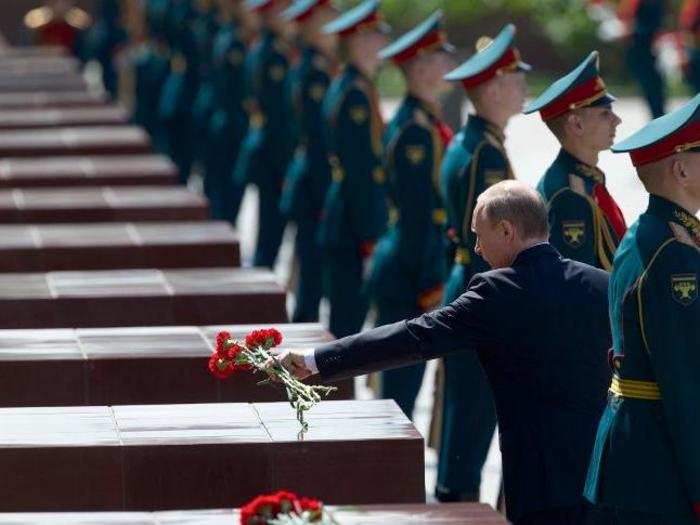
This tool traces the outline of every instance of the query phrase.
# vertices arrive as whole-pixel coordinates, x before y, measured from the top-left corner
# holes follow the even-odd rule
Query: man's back
[[[611,337],[607,310],[607,273],[584,264],[564,259],[547,243],[524,250],[510,267],[479,274],[473,278],[468,291],[448,306],[415,319],[386,326],[322,346],[314,354],[323,379],[334,379],[407,364],[471,349],[478,352],[494,392],[499,420],[504,468],[504,480],[510,520],[544,509],[576,505],[581,498],[586,471],[598,421],[604,407],[610,374],[606,359]]]

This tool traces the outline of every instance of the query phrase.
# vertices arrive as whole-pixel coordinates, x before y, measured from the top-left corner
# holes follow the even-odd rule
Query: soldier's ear
[[[679,185],[684,186],[688,178],[688,169],[685,162],[682,154],[678,154],[674,156],[674,157],[670,167],[672,176]]]

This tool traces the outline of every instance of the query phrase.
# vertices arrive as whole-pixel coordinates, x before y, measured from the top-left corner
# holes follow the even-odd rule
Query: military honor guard
[[[377,324],[382,325],[417,316],[438,306],[442,300],[445,275],[445,236],[446,214],[440,193],[440,167],[444,151],[452,137],[452,130],[440,120],[439,97],[452,86],[442,78],[455,66],[452,49],[441,26],[443,14],[439,11],[381,51],[380,58],[391,61],[403,72],[408,90],[384,134],[384,162],[391,205],[389,230],[379,241],[373,257],[369,291],[371,300],[377,307]],[[381,398],[394,399],[407,415],[411,418],[416,396],[422,382],[424,363],[381,373]]]
[[[121,8],[118,0],[102,0],[99,5],[98,17],[88,32],[85,47],[85,56],[87,60],[94,60],[100,64],[103,84],[108,96],[112,99],[116,99],[119,81],[115,65],[115,58],[119,48],[126,44],[128,35],[123,25]]]
[[[514,177],[504,146],[504,130],[509,120],[522,111],[527,89],[524,72],[531,68],[521,60],[520,53],[514,45],[515,27],[510,23],[493,39],[483,36],[477,43],[477,52],[463,64],[446,76],[447,80],[460,82],[466,90],[475,110],[463,128],[451,141],[441,167],[441,189],[447,212],[450,242],[454,244],[454,262],[446,281],[444,303],[449,304],[465,292],[474,274],[488,269],[488,265],[476,250],[476,237],[471,228],[472,216],[478,196],[491,185]],[[478,501],[482,469],[494,431],[496,419],[493,402],[483,370],[475,353],[466,352],[448,356],[444,360],[444,400],[436,496],[441,501]]]
[[[585,492],[587,498],[609,511],[609,519],[603,523],[625,525],[670,524],[679,525],[697,523],[700,519],[700,420],[697,413],[700,394],[700,303],[698,296],[700,272],[700,222],[696,216],[700,209],[700,98],[700,94],[679,109],[650,123],[633,135],[611,147],[614,152],[628,152],[638,175],[650,195],[648,208],[628,231],[617,252],[610,281],[609,304],[613,342],[612,367],[614,372],[606,410],[600,421]]]
[[[170,51],[167,38],[167,21],[169,0],[148,0],[145,6],[146,30],[147,38],[136,55],[134,66],[135,88],[132,120],[146,129],[150,136],[155,149],[162,152],[166,151],[166,141],[165,132],[158,116],[159,101],[162,90],[170,71]]]
[[[258,234],[253,264],[262,267],[272,267],[277,257],[284,228],[284,221],[279,207],[285,172],[292,152],[293,144],[289,133],[288,112],[286,102],[286,83],[289,70],[292,50],[284,37],[290,23],[279,16],[289,5],[288,0],[246,0],[246,7],[259,13],[263,27],[259,40],[250,49],[245,64],[246,90],[246,105],[249,116],[249,126],[239,153],[234,173],[236,185],[256,184],[259,193]]]
[[[326,196],[319,236],[324,254],[324,276],[330,307],[330,330],[337,338],[353,333],[361,329],[366,313],[366,295],[363,291],[363,277],[377,241],[386,228],[387,218],[386,194],[384,189],[385,175],[382,165],[382,136],[384,129],[379,103],[379,97],[373,79],[381,62],[377,52],[388,44],[388,26],[380,19],[378,0],[366,0],[326,25],[324,31],[339,37],[340,50],[347,62],[342,73],[332,82],[323,102],[323,110],[332,180]]]
[[[318,233],[324,201],[331,179],[330,168],[325,140],[322,109],[323,101],[332,79],[337,72],[337,62],[335,50],[335,35],[326,33],[321,29],[338,15],[329,0],[298,0],[282,16],[298,25],[301,42],[302,54],[300,61],[290,74],[290,103],[293,120],[296,124],[297,148],[287,170],[281,202],[281,211],[286,218],[296,224],[295,253],[299,268],[292,322],[316,322],[319,318],[319,305],[322,294],[323,257],[318,244]]]
[[[214,110],[205,133],[208,146],[204,149],[202,159],[204,191],[210,202],[212,218],[235,223],[246,185],[236,183],[232,174],[248,124],[248,117],[245,107],[244,62],[248,44],[253,36],[252,28],[248,27],[243,0],[220,0],[221,26],[214,39],[212,53],[211,78]]]
[[[550,241],[562,255],[609,271],[612,267],[613,255],[626,230],[625,220],[620,209],[605,187],[605,175],[597,166],[600,152],[609,149],[613,142],[620,120],[610,107],[615,98],[609,94],[599,72],[599,55],[595,50],[572,71],[552,84],[525,109],[526,114],[539,111],[541,117],[561,145],[560,152],[537,186],[547,203],[549,211]]]
[[[158,117],[163,131],[165,151],[178,167],[180,182],[184,183],[188,180],[194,159],[195,149],[192,131],[194,123],[192,109],[199,88],[200,76],[199,54],[192,26],[194,12],[190,0],[171,0],[168,9],[166,32],[170,50],[170,70],[162,89],[158,107]]]

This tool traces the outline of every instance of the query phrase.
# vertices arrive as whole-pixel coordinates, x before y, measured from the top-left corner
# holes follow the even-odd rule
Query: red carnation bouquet
[[[216,377],[223,380],[234,374],[242,372],[264,372],[275,381],[283,385],[286,391],[289,402],[295,410],[297,418],[305,431],[309,427],[304,418],[304,413],[330,393],[337,388],[317,385],[307,385],[297,379],[283,366],[277,362],[270,349],[281,344],[283,335],[277,330],[272,328],[253,331],[247,335],[244,342],[232,339],[229,332],[222,331],[217,336],[215,349],[209,360],[209,370]]]
[[[240,525],[304,525],[308,524],[327,525],[333,523],[332,519],[326,512],[321,501],[304,497],[300,497],[290,491],[278,491],[277,493],[266,495],[261,495],[255,498],[240,509]]]

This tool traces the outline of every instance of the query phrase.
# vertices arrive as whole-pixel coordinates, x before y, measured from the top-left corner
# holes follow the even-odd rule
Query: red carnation
[[[216,340],[216,353],[225,358],[227,351],[228,342],[231,338],[230,332],[223,331],[218,333]]]
[[[282,335],[277,329],[272,328],[270,329],[254,330],[247,335],[245,340],[247,348],[263,347],[267,350],[282,343]]]
[[[235,371],[234,364],[232,361],[222,358],[219,354],[213,353],[209,360],[208,365],[209,370],[213,375],[219,379],[226,379]]]
[[[283,513],[288,513],[295,510],[295,505],[298,500],[298,496],[292,492],[283,490],[277,492],[272,496],[276,497],[278,502],[280,506],[280,511]]]
[[[298,501],[302,511],[307,511],[316,512],[321,511],[322,507],[322,501],[310,498],[303,497]]]

